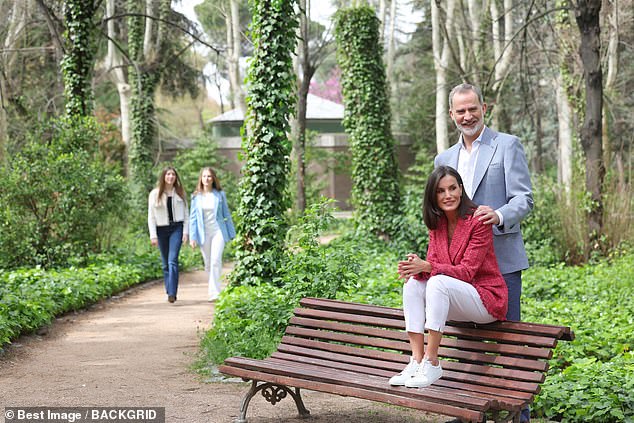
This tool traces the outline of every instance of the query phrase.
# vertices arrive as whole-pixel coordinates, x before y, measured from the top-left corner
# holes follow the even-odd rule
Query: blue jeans
[[[178,257],[182,243],[183,231],[183,222],[177,222],[167,226],[161,226],[157,227],[158,244],[161,255],[165,286],[166,291],[168,296],[176,296],[178,288],[179,268]]]

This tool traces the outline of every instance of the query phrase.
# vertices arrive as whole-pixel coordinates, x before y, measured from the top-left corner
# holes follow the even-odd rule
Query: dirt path
[[[197,352],[200,334],[211,325],[214,305],[206,301],[206,278],[203,271],[181,274],[178,301],[173,304],[167,303],[161,282],[148,283],[92,307],[85,311],[57,319],[44,333],[20,338],[0,356],[0,422],[4,422],[4,408],[13,406],[64,407],[109,406],[166,407],[166,423],[230,423],[237,416],[241,399],[249,385],[242,382],[220,382],[206,383],[189,370]],[[376,422],[395,423],[444,421],[422,413],[405,410],[365,401],[308,391],[303,393],[305,403],[312,415],[311,423],[361,423]],[[288,398],[274,407],[258,395],[251,402],[248,413],[249,423],[263,423],[299,421],[293,400]]]

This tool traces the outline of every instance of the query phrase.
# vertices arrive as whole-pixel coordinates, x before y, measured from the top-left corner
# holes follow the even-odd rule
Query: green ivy
[[[245,125],[242,130],[242,144],[245,162],[240,183],[240,202],[237,212],[237,220],[236,267],[231,276],[232,282],[238,284],[249,284],[264,281],[270,282],[279,273],[286,223],[285,213],[290,204],[287,193],[290,145],[287,135],[290,131],[288,119],[294,112],[295,98],[295,77],[292,64],[292,55],[296,41],[297,18],[294,0],[251,0],[250,5],[253,12],[251,31],[254,47],[246,79],[247,88]]]
[[[66,115],[71,116],[89,116],[92,112],[92,103],[93,97],[91,84],[96,48],[94,41],[95,27],[92,21],[95,13],[95,2],[91,0],[65,0],[64,5],[65,17],[67,28],[65,37],[68,42],[65,54],[61,63],[61,69],[64,79],[64,93],[66,100]]]
[[[341,81],[345,110],[343,125],[350,138],[350,146],[352,154],[352,171],[353,187],[351,200],[355,208],[355,216],[358,227],[362,232],[370,232],[385,238],[390,238],[399,233],[401,208],[401,200],[398,180],[399,174],[394,151],[394,141],[390,126],[391,117],[385,69],[382,59],[382,50],[379,40],[379,21],[372,8],[366,6],[357,8],[341,9],[335,16],[335,34],[337,45],[337,60],[342,72]]]

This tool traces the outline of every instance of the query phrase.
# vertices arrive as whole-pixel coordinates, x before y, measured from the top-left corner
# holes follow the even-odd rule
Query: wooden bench
[[[294,398],[301,418],[310,416],[301,399],[300,388],[365,399],[442,414],[469,422],[481,422],[489,416],[497,422],[511,421],[519,422],[519,411],[532,402],[544,380],[553,349],[559,340],[572,340],[575,336],[568,327],[518,322],[500,322],[484,325],[468,323],[448,322],[439,351],[444,372],[442,378],[429,387],[420,389],[390,386],[387,379],[402,370],[408,362],[411,351],[406,334],[402,309],[384,307],[305,297],[296,309],[276,352],[264,360],[234,357],[228,359],[218,369],[223,373],[252,381],[251,389],[244,396],[237,422],[244,423],[250,399],[259,391],[269,403],[275,404],[288,395]]]

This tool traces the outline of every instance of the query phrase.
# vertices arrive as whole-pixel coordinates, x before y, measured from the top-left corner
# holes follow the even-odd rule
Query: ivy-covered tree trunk
[[[369,232],[388,239],[398,232],[398,218],[401,208],[401,201],[398,180],[398,170],[390,124],[391,117],[386,80],[385,68],[382,59],[382,49],[379,42],[379,29],[380,23],[372,8],[364,6],[337,11],[335,18],[335,34],[337,45],[337,60],[342,72],[341,81],[345,111],[343,125],[348,134],[352,157],[352,203],[355,208],[355,218],[358,229]]]
[[[130,69],[129,76],[131,91],[130,111],[131,137],[128,153],[128,178],[134,201],[140,205],[144,202],[154,183],[153,166],[153,148],[156,136],[156,126],[154,100],[155,93],[161,75],[160,58],[160,39],[152,52],[153,58],[152,63],[148,63],[147,58],[150,54],[150,46],[144,47],[144,40],[147,26],[152,24],[150,19],[145,19],[138,16],[129,16],[128,21],[128,38],[129,56],[134,62]],[[128,12],[132,14],[146,13],[141,4],[138,0],[128,0]],[[160,17],[164,18],[169,10],[169,1],[162,0],[160,4]],[[167,4],[168,11],[164,11]],[[157,34],[160,29],[155,29]]]
[[[289,118],[294,114],[295,96],[295,75],[293,71],[292,59],[296,38],[297,17],[295,11],[295,0],[252,0],[253,21],[251,27],[254,49],[246,78],[247,88],[245,124],[242,143],[245,159],[240,186],[240,204],[238,208],[236,266],[231,278],[234,284],[249,284],[261,281],[270,282],[276,276],[282,255],[286,224],[285,214],[290,202],[287,193],[289,167],[290,142],[287,135],[289,131]]]
[[[67,29],[65,36],[67,43],[66,52],[62,60],[61,67],[64,79],[64,94],[66,101],[66,115],[71,116],[88,116],[92,114],[93,98],[91,83],[95,56],[95,46],[93,40],[95,29],[92,20],[95,13],[94,0],[65,0],[64,10]]]

